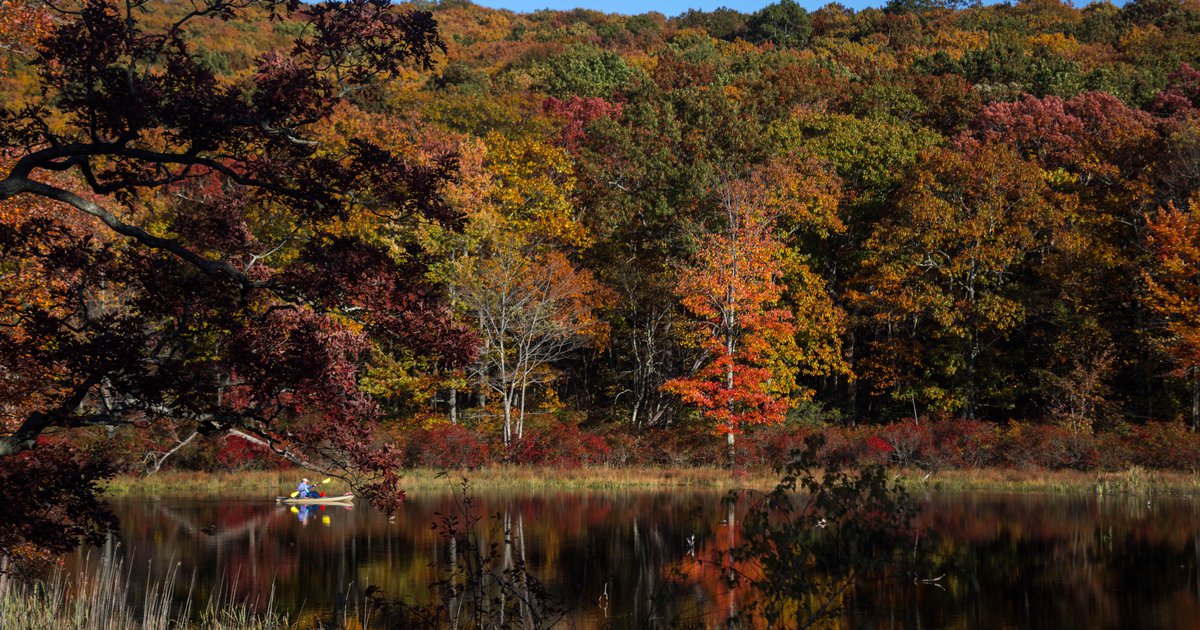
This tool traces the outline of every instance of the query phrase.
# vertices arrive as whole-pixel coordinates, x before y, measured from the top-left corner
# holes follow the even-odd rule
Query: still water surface
[[[900,582],[856,595],[842,619],[847,627],[886,628],[1200,628],[1200,499],[931,494],[922,496],[921,524],[941,535],[936,553],[950,562],[938,586]],[[264,608],[272,596],[274,609],[310,620],[337,617],[372,585],[390,597],[419,603],[430,599],[429,585],[441,578],[451,550],[432,524],[443,514],[460,508],[449,493],[414,497],[394,522],[364,506],[297,513],[266,500],[120,500],[113,504],[121,522],[121,549],[136,586],[164,576],[176,564],[181,599],[193,587],[193,600],[203,603],[215,589]],[[483,494],[476,498],[479,535],[485,539],[508,523],[513,544],[502,551],[525,560],[529,569],[565,606],[567,627],[645,627],[649,620],[681,620],[717,628],[749,596],[691,559],[689,537],[697,557],[709,557],[737,543],[737,514],[732,528],[722,494],[679,490],[653,493],[585,492]],[[81,551],[69,565],[78,571],[88,555]]]

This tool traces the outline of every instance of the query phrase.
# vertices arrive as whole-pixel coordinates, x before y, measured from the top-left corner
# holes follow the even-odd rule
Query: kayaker
[[[303,478],[297,488],[299,498],[316,498],[320,495],[315,491],[314,487],[310,482],[308,478]]]

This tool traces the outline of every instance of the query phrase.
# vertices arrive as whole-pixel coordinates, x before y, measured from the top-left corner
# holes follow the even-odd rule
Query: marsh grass
[[[591,466],[568,469],[557,469],[535,466],[490,466],[467,471],[448,471],[437,469],[417,469],[405,471],[402,483],[407,491],[445,491],[447,473],[452,478],[469,477],[474,490],[510,489],[523,490],[564,489],[585,490],[646,489],[685,487],[725,490],[746,487],[770,488],[778,479],[770,470],[732,471],[717,467],[673,468]],[[293,492],[300,477],[314,474],[298,469],[271,471],[246,471],[234,473],[212,473],[177,471],[166,471],[147,476],[117,476],[105,485],[108,496],[126,496],[275,497]],[[338,479],[319,487],[330,495],[345,492],[349,487]]]
[[[301,478],[313,474],[297,469],[265,471],[243,471],[228,473],[215,473],[188,471],[165,471],[149,475],[122,475],[109,480],[104,486],[109,496],[166,496],[189,495],[212,496],[229,495],[240,496],[285,495],[293,491]],[[344,492],[346,487],[336,480],[325,486],[336,492]]]
[[[687,488],[725,491],[738,488],[769,489],[777,482],[777,475],[769,469],[730,470],[719,467],[687,467],[671,468],[588,466],[568,469],[557,469],[534,466],[490,466],[468,471],[417,469],[406,471],[402,483],[408,492],[445,492],[447,478],[469,477],[475,491],[606,490],[645,490]],[[1200,474],[1151,470],[1135,467],[1119,472],[1023,470],[1001,468],[928,471],[914,468],[894,468],[889,471],[909,489],[934,490],[954,492],[1025,492],[1091,494],[1159,493],[1163,494],[1200,495]],[[299,479],[313,474],[299,469],[268,471],[248,471],[233,473],[163,472],[148,476],[119,476],[106,485],[109,496],[171,496],[267,498],[290,493]],[[346,492],[349,487],[338,479],[320,488],[331,494]]]
[[[1094,494],[1103,495],[1126,494],[1162,494],[1186,496],[1200,496],[1200,475],[1181,472],[1148,470],[1136,466],[1124,471],[1114,472],[1052,471],[1001,469],[946,470],[929,473],[918,469],[894,470],[908,490],[929,489],[951,492],[1054,493],[1061,494]]]
[[[175,601],[178,565],[172,566],[162,580],[146,584],[139,604],[133,596],[132,573],[116,552],[116,545],[109,545],[101,552],[97,563],[88,562],[76,575],[69,576],[59,569],[43,580],[32,582],[0,577],[0,628],[20,628],[28,630],[188,630],[195,628],[210,630],[282,630],[291,627],[286,616],[271,611],[272,602],[267,603],[267,612],[258,612],[244,602],[235,602],[231,595],[235,589],[216,589],[216,594],[194,618],[191,593],[181,602]]]

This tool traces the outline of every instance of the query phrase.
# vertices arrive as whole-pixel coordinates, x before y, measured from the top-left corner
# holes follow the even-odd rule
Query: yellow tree
[[[808,172],[780,160],[742,179],[725,181],[718,192],[725,225],[702,236],[693,264],[680,273],[676,289],[682,304],[697,324],[693,343],[705,350],[707,359],[694,373],[668,381],[663,388],[699,410],[726,440],[731,466],[735,461],[735,437],[748,426],[780,423],[796,400],[811,398],[813,392],[799,387],[798,374],[826,374],[846,370],[838,352],[841,315],[825,291],[823,281],[805,265],[804,260],[786,247],[777,232],[783,222],[824,232],[841,227],[826,196],[816,194]],[[787,292],[787,277],[799,290]]]
[[[1016,281],[1025,265],[1046,248],[1056,215],[1042,171],[1001,145],[984,144],[957,150],[938,150],[926,153],[922,170],[898,196],[894,215],[880,224],[865,245],[866,258],[847,300],[874,322],[879,336],[860,374],[872,380],[878,393],[891,389],[894,396],[912,401],[915,416],[917,401],[973,417],[978,406],[984,351],[1017,330],[1025,319],[1025,305],[1020,301]]]
[[[1172,204],[1155,216],[1147,216],[1148,242],[1153,258],[1153,269],[1143,272],[1147,290],[1147,306],[1165,319],[1169,352],[1178,365],[1178,375],[1192,377],[1192,430],[1196,431],[1200,418],[1200,193],[1190,199],[1187,210],[1178,209]]]
[[[463,156],[458,183],[448,191],[448,200],[463,211],[468,223],[461,234],[441,234],[441,242],[451,259],[438,273],[451,285],[455,301],[480,334],[481,344],[477,362],[467,371],[477,385],[499,399],[503,415],[502,435],[505,443],[523,436],[530,390],[547,387],[555,376],[555,365],[605,338],[608,329],[596,313],[609,299],[609,292],[588,270],[572,263],[566,253],[589,242],[587,232],[575,218],[575,209],[569,198],[575,184],[569,159],[564,151],[529,138],[509,138],[493,132],[485,138],[466,141],[461,152]]]

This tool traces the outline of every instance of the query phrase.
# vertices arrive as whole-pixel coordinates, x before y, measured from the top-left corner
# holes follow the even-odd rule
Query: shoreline
[[[778,480],[778,474],[768,469],[730,471],[724,468],[584,467],[569,469],[549,469],[533,466],[490,466],[473,470],[445,471],[429,469],[407,470],[400,482],[407,492],[447,492],[458,487],[465,476],[473,491],[647,491],[677,489],[725,491],[740,489],[770,490]],[[1137,467],[1118,472],[1049,471],[1005,469],[957,469],[929,472],[918,469],[889,469],[889,474],[910,492],[1036,493],[1090,495],[1123,494],[1163,494],[1200,497],[1200,474],[1171,471],[1145,470]],[[167,471],[148,476],[120,475],[102,484],[106,497],[273,497],[288,494],[302,476],[315,476],[298,468],[281,470],[222,473]],[[336,478],[320,488],[329,493],[342,493],[349,488]]]

